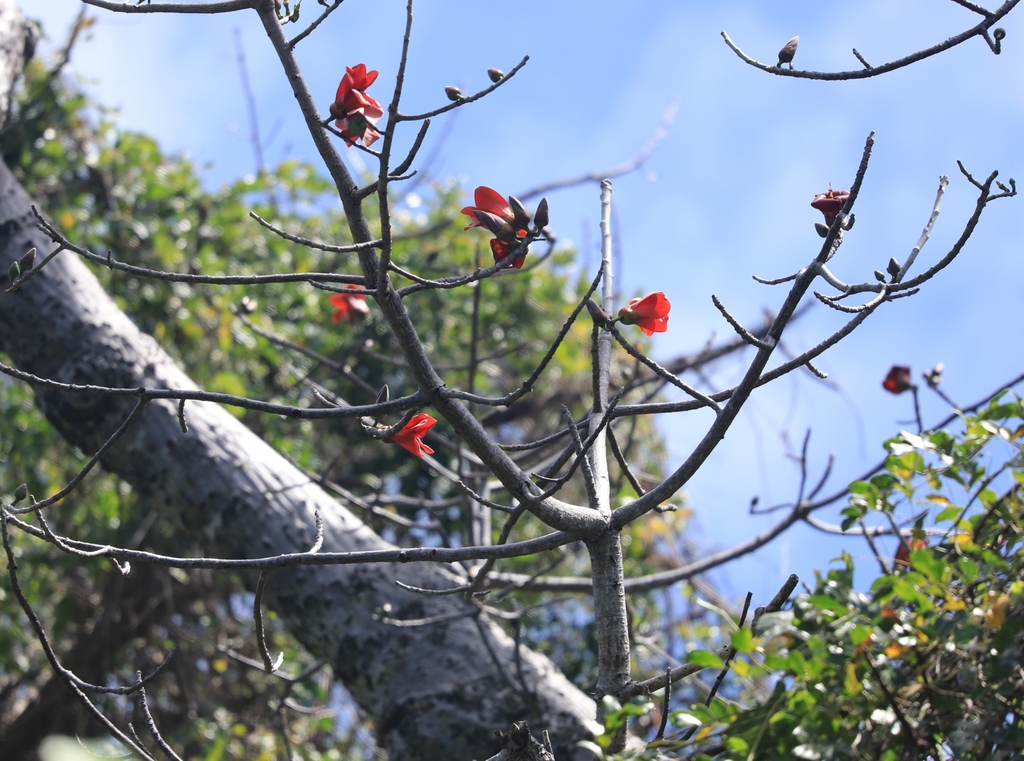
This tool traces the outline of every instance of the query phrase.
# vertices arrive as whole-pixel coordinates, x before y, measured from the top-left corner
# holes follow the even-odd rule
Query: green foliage
[[[1016,759],[1024,745],[1024,577],[1024,402],[1003,394],[974,416],[963,418],[961,430],[903,434],[889,441],[884,474],[851,485],[848,514],[856,520],[868,510],[917,514],[908,561],[887,564],[867,593],[856,590],[853,558],[846,553],[829,572],[818,575],[813,591],[796,598],[792,610],[762,616],[751,634],[732,638],[739,653],[733,667],[747,693],[738,700],[719,697],[671,715],[677,737],[655,745],[670,757],[706,759]],[[692,662],[714,667],[709,653],[694,654]],[[690,741],[681,739],[684,729],[700,727]]]

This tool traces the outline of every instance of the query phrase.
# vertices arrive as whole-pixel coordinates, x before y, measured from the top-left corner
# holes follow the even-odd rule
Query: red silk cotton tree
[[[383,109],[375,99],[367,95],[365,91],[377,79],[378,71],[367,71],[365,64],[361,63],[354,67],[348,68],[338,87],[334,102],[328,110],[347,145],[351,146],[360,140],[364,147],[370,147],[380,136],[380,132],[374,127],[383,114]]]
[[[455,88],[429,112],[403,112],[413,13],[411,0],[391,99],[386,109],[367,92],[379,75],[362,63],[346,69],[331,104],[309,92],[295,47],[342,5],[328,4],[308,28],[288,38],[299,17],[269,0],[132,4],[87,0],[115,13],[244,12],[257,14],[342,208],[349,236],[342,242],[301,238],[257,216],[255,220],[290,244],[329,254],[325,271],[252,274],[150,270],[89,249],[39,214],[6,171],[1,176],[6,214],[0,227],[10,286],[0,303],[0,349],[21,368],[0,367],[5,374],[36,389],[41,405],[73,444],[95,455],[82,474],[101,461],[153,504],[154,513],[201,543],[201,551],[185,559],[122,545],[57,535],[43,519],[82,479],[40,500],[21,489],[0,514],[11,585],[58,677],[109,736],[143,759],[156,753],[123,722],[118,701],[105,716],[84,682],[62,667],[18,579],[28,561],[10,548],[11,533],[86,562],[109,562],[126,574],[130,566],[251,573],[254,658],[237,662],[272,674],[283,665],[271,655],[262,615],[266,604],[316,659],[328,663],[374,723],[379,745],[402,760],[484,758],[499,751],[493,730],[513,728],[500,738],[506,749],[533,743],[524,720],[549,733],[558,760],[583,756],[578,743],[600,735],[606,752],[627,747],[630,712],[617,707],[660,690],[678,682],[714,665],[725,670],[736,651],[727,643],[717,655],[652,667],[635,659],[636,630],[626,608],[629,593],[673,585],[750,551],[808,516],[815,507],[801,495],[776,527],[747,543],[635,579],[627,579],[621,534],[657,521],[720,444],[757,388],[792,372],[815,369],[817,358],[894,300],[914,294],[955,259],[989,203],[1016,191],[963,172],[976,191],[975,211],[956,246],[920,274],[910,275],[937,215],[944,177],[924,235],[907,262],[888,266],[889,275],[845,283],[828,267],[848,238],[875,142],[869,134],[847,191],[826,191],[811,202],[826,218],[795,272],[760,283],[785,288],[765,325],[745,328],[716,296],[711,299],[736,336],[725,348],[746,363],[735,386],[723,389],[680,377],[693,358],[660,364],[623,336],[618,324],[635,325],[647,336],[667,331],[671,303],[661,291],[626,302],[613,289],[611,180],[600,183],[601,260],[548,328],[544,352],[523,375],[503,374],[499,392],[476,386],[481,362],[480,288],[531,276],[550,259],[538,254],[524,267],[531,246],[554,248],[546,199],[530,214],[519,200],[481,185],[462,213],[487,233],[494,263],[439,270],[402,244],[424,232],[403,226],[396,211],[432,118],[512,90],[526,59],[505,74],[493,68],[487,88],[465,96]],[[104,294],[78,258],[132,278],[152,278],[186,288],[282,286],[331,290],[333,335],[362,333],[332,357],[264,330],[259,339],[332,369],[349,383],[347,398],[304,377],[287,401],[200,390]],[[337,501],[320,488],[331,482],[277,455],[221,406],[341,428],[349,438],[340,460],[377,438],[408,450],[378,447],[401,462],[394,473],[364,473],[372,495],[337,487]],[[574,686],[551,659],[525,646],[515,589],[588,595],[574,616],[594,643],[594,679]],[[664,476],[638,472],[625,445],[646,417],[694,412],[695,444]],[[797,310],[812,294],[847,320],[799,353],[777,351]],[[356,518],[387,513],[394,504],[414,511],[396,522],[408,543],[395,547]],[[551,371],[552,358],[589,338],[589,366],[565,384]],[[465,339],[466,364],[439,350],[426,324],[441,321]],[[469,324],[429,304],[452,292],[469,293]],[[373,165],[361,186],[341,156],[347,148]],[[796,585],[795,576],[754,617],[779,611]],[[532,438],[527,420],[544,415],[559,422],[552,433]],[[495,357],[522,353],[512,330],[500,333]],[[554,567],[569,557],[590,577],[552,577]],[[141,700],[154,742],[170,755],[170,745]],[[743,59],[775,77],[809,73]],[[398,393],[366,381],[374,362]],[[141,695],[165,674],[120,689]],[[671,386],[681,397],[659,400],[651,390]],[[514,573],[501,566],[514,558],[532,573]],[[46,254],[38,264],[25,258],[30,244]],[[737,624],[753,638],[745,611]],[[523,408],[518,426],[502,422]],[[859,280],[862,259],[849,264]]]

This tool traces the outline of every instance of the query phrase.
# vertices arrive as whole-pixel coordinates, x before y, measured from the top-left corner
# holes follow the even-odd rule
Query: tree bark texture
[[[521,683],[512,640],[494,623],[474,611],[460,596],[426,597],[399,589],[396,580],[421,588],[446,588],[463,583],[450,568],[428,564],[375,564],[371,565],[305,566],[276,570],[269,577],[265,601],[312,654],[329,662],[357,702],[374,720],[379,743],[394,760],[488,758],[500,748],[493,731],[526,718],[536,729],[549,729],[558,759],[574,758],[576,741],[587,736],[596,711],[592,700],[576,689],[546,657],[521,648]],[[324,551],[389,550],[389,545],[219,405],[187,402],[188,434],[180,429],[175,402],[153,401],[103,460],[103,466],[121,477],[212,557],[256,558],[309,550],[315,537],[314,510],[324,518]],[[144,334],[120,311],[82,261],[65,250],[14,293],[0,292],[0,348],[19,369],[60,382],[118,387],[197,388],[150,336]],[[87,453],[95,452],[131,411],[136,399],[92,393],[68,393],[36,387],[38,407],[69,442]],[[38,249],[37,262],[55,247],[35,226],[29,198],[5,165],[0,164],[0,272],[34,246]],[[391,619],[451,618],[432,625],[400,628],[381,622],[381,610]],[[9,34],[18,25],[6,23],[10,0],[0,0],[0,27]]]

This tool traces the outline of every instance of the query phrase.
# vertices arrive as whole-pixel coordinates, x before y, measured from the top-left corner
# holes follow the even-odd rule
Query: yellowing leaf
[[[862,688],[861,682],[857,677],[855,668],[853,663],[849,662],[845,665],[844,690],[848,695],[852,695],[860,693]]]
[[[996,629],[1002,626],[1006,619],[1006,615],[1009,599],[1007,595],[1002,594],[997,597],[992,606],[985,614],[985,623],[989,628]]]
[[[892,659],[896,659],[901,657],[910,649],[896,643],[891,643],[884,648],[885,655]]]

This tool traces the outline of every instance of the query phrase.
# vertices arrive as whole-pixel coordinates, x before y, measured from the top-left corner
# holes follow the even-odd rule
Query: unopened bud
[[[548,225],[549,221],[549,209],[546,197],[543,197],[539,203],[534,217],[534,221],[538,229],[542,229]]]
[[[829,230],[829,226],[819,221],[820,222],[815,222],[814,227],[819,236],[823,238],[827,237]]]
[[[374,404],[380,404],[389,402],[390,396],[390,392],[389,387],[386,383],[379,391]]]
[[[454,86],[446,86],[444,89],[445,93],[449,100],[453,102],[457,102],[463,99],[463,96],[460,89]]]
[[[889,262],[887,266],[887,272],[894,277],[898,275],[900,271],[900,265],[898,261],[894,258],[890,258]]]
[[[923,376],[927,384],[932,388],[937,388],[941,381],[942,373],[944,369],[944,363],[939,362],[930,370],[924,372]]]
[[[778,62],[777,66],[781,66],[783,64],[790,64],[790,68],[793,68],[791,63],[796,53],[799,41],[799,36],[795,36],[788,41],[778,53]]]
[[[486,71],[489,78],[493,83],[497,83],[501,81],[504,77],[504,73],[500,70],[496,68],[490,68]]]
[[[15,505],[22,500],[25,499],[28,494],[27,484],[23,483],[16,488],[13,501],[11,506]]]
[[[12,262],[9,268],[8,273],[8,277],[10,282],[12,283],[19,278],[21,274],[21,270],[18,262]]]
[[[599,325],[606,325],[609,321],[609,317],[602,307],[597,304],[592,300],[588,299],[586,306],[594,322]]]
[[[521,202],[515,196],[509,196],[508,199],[510,208],[513,214],[515,225],[521,228],[526,228],[530,222],[530,216],[528,212]]]
[[[1002,28],[997,28],[993,30],[993,36],[996,41],[1000,41],[1006,38],[1006,31]]]
[[[475,209],[473,213],[474,218],[483,226],[485,227],[500,240],[505,241],[510,241],[516,238],[513,228],[503,219],[492,213],[483,210]]]
[[[32,247],[19,261],[19,265],[22,272],[26,272],[32,269],[34,265],[34,261],[36,254],[36,248]]]
[[[886,275],[882,272],[878,270],[874,270],[874,276],[877,281],[883,283],[886,281]]]

